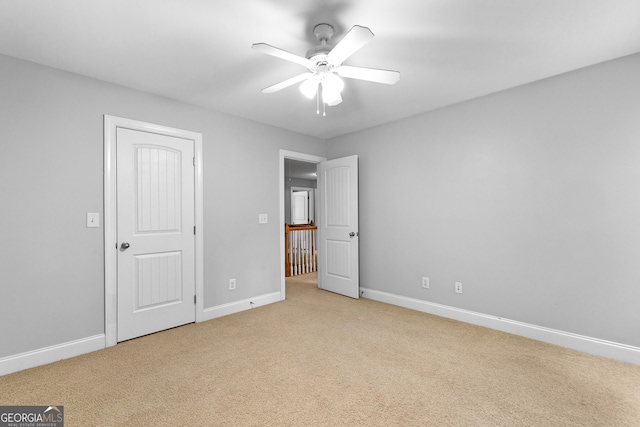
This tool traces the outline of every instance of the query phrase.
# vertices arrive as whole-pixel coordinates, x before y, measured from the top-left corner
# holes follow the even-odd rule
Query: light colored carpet
[[[192,324],[118,344],[117,346],[64,361],[0,377],[0,405],[65,405],[66,426],[475,426],[640,426],[640,366],[599,358],[544,343],[364,299],[354,300],[316,289],[314,274],[288,280],[286,301],[198,324]]]

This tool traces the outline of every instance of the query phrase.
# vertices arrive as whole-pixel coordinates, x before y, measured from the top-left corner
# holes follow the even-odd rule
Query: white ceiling
[[[378,125],[640,51],[640,1],[634,0],[323,0],[0,0],[0,53],[103,80],[324,139]],[[325,22],[336,28],[335,42],[354,24],[369,27],[377,37],[350,58],[344,64],[401,71],[401,79],[394,87],[348,79],[340,106],[329,107],[326,118],[315,115],[315,102],[303,97],[295,85],[269,96],[260,90],[305,71],[301,66],[251,50],[252,43],[264,42],[302,56],[316,41],[311,32],[316,24]]]

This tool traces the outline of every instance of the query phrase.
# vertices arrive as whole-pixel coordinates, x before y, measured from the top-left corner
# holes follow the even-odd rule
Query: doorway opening
[[[286,281],[285,266],[287,259],[288,248],[285,244],[285,224],[293,224],[292,218],[296,216],[296,210],[294,191],[307,191],[308,198],[306,204],[298,201],[298,208],[303,210],[302,216],[306,215],[307,219],[300,217],[295,220],[303,225],[311,221],[316,222],[317,205],[316,200],[317,177],[315,175],[317,164],[326,160],[326,158],[319,156],[285,150],[280,150],[280,156],[279,160],[280,166],[279,178],[280,196],[280,225],[281,229],[280,236],[281,300],[285,300],[286,290]],[[308,277],[315,277],[315,283],[317,287],[317,273],[310,273]],[[306,207],[307,214],[303,213]]]

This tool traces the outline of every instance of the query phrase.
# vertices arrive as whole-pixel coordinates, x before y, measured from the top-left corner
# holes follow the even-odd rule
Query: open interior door
[[[358,160],[357,155],[318,163],[318,186],[320,194],[320,205],[321,213],[318,226],[319,240],[319,265],[318,284],[319,288],[354,298],[359,298],[359,247],[358,224]]]

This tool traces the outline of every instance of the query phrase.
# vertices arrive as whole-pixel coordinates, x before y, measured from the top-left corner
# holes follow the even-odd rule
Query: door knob
[[[350,232],[349,235],[349,237],[354,237],[358,234],[354,232]]]
[[[121,250],[123,251],[129,248],[130,246],[131,245],[127,242],[123,242],[120,247]]]

